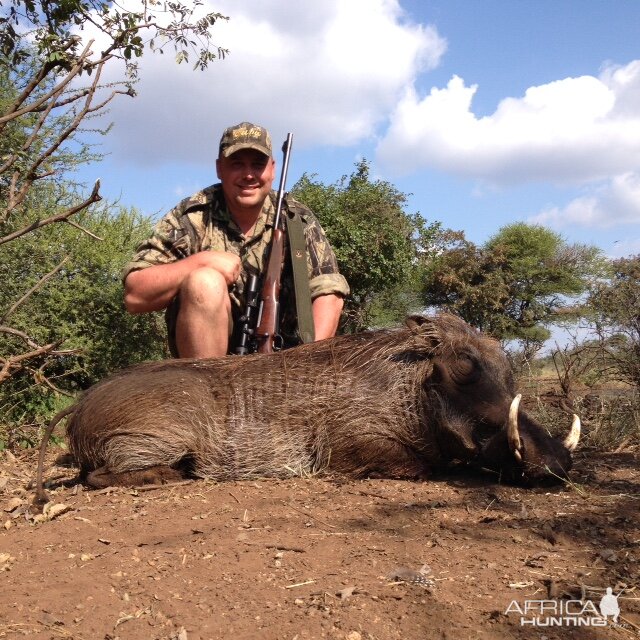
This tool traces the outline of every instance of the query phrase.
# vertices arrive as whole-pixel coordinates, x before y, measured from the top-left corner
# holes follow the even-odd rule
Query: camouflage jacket
[[[233,253],[241,257],[242,269],[239,278],[230,291],[234,324],[242,314],[246,305],[244,291],[249,274],[264,274],[272,234],[275,211],[275,191],[266,200],[252,236],[247,239],[231,217],[226,206],[221,186],[217,184],[206,188],[181,202],[158,222],[151,237],[139,246],[132,260],[125,266],[123,278],[133,271],[160,264],[170,263],[201,251],[215,250]],[[350,289],[345,279],[339,272],[335,255],[318,221],[309,209],[291,198],[286,198],[286,207],[303,219],[307,251],[307,265],[312,299],[325,294],[348,295]],[[281,313],[281,333],[288,346],[299,343],[297,328],[293,279],[290,257],[283,268],[280,297]],[[174,333],[178,304],[176,300],[167,309],[170,347],[175,356]]]

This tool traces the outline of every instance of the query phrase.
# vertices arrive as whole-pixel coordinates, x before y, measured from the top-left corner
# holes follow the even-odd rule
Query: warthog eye
[[[460,354],[450,365],[450,373],[453,380],[458,384],[470,384],[476,382],[480,376],[481,370],[476,360],[468,354]]]

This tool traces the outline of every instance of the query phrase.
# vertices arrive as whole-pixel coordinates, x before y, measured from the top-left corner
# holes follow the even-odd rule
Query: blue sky
[[[174,64],[170,55],[144,57],[137,99],[116,99],[107,117],[115,126],[101,147],[109,155],[102,164],[83,171],[84,179],[102,178],[103,195],[157,216],[199,188],[215,182],[214,161],[222,128],[246,119],[269,127],[276,147],[289,130],[294,133],[294,149],[289,176],[289,186],[305,171],[329,183],[350,172],[361,157],[371,160],[374,176],[390,181],[411,195],[409,209],[465,233],[470,240],[481,243],[505,225],[517,221],[546,224],[570,241],[596,245],[612,258],[640,253],[640,6],[639,0],[323,0],[245,0],[220,0],[210,5],[231,18],[217,28],[217,43],[229,49],[231,54],[202,73]]]

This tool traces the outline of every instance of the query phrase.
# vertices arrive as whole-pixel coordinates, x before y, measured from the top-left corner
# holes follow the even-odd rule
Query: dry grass
[[[570,404],[574,413],[579,414],[582,424],[582,434],[581,441],[583,445],[610,451],[640,446],[640,392],[627,386],[611,384],[598,389],[583,387],[577,388],[573,394]],[[554,435],[562,435],[566,433],[571,419],[566,400],[562,396],[559,385],[551,377],[527,377],[520,380],[520,385],[525,394],[527,412],[541,423]]]

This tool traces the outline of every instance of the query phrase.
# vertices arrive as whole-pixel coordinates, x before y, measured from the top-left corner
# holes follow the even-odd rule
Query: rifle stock
[[[289,132],[283,146],[284,159],[279,188],[277,198],[272,239],[267,267],[264,277],[260,300],[260,307],[255,334],[258,353],[271,353],[282,348],[282,338],[279,332],[281,276],[284,258],[285,233],[281,227],[281,212],[284,199],[285,187],[292,141],[292,134]]]
[[[260,314],[256,331],[258,353],[270,353],[281,348],[281,337],[279,333],[280,304],[279,299],[281,284],[280,280],[284,255],[284,232],[280,229],[274,229],[268,266],[265,275],[262,289]]]

